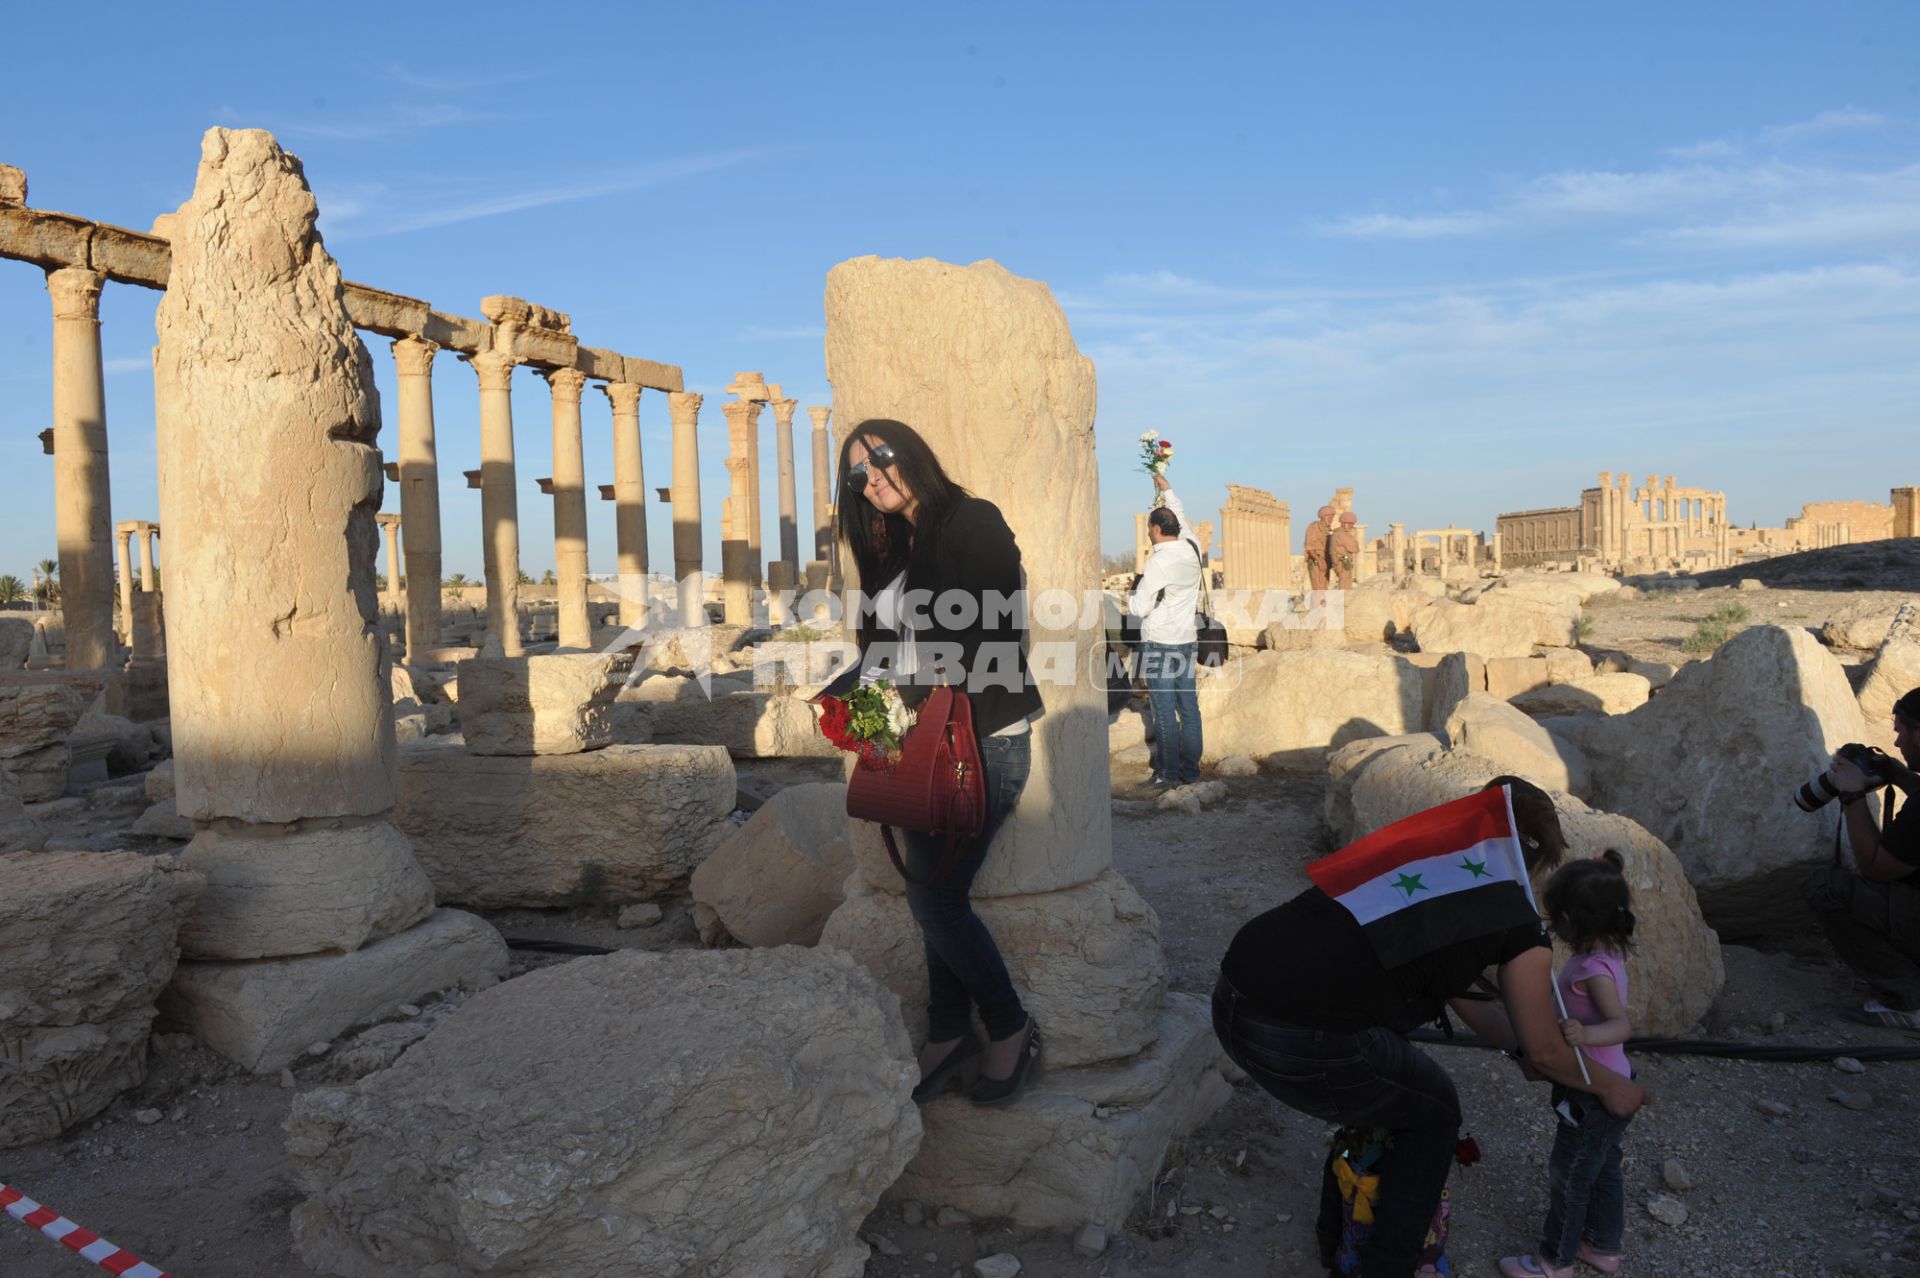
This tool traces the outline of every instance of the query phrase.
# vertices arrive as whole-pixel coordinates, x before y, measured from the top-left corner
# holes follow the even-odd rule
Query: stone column
[[[580,405],[587,376],[575,367],[542,372],[552,392],[553,432],[553,490],[556,564],[558,647],[565,650],[589,651],[593,647],[587,599],[588,554],[583,444]]]
[[[779,512],[780,558],[788,567],[790,578],[786,584],[790,586],[799,580],[799,559],[797,517],[797,499],[793,431],[793,418],[798,401],[791,399],[780,399],[772,402],[776,425],[776,447]]]
[[[747,577],[752,591],[758,591],[763,584],[765,559],[762,535],[764,489],[762,483],[759,426],[760,403],[749,401],[745,404],[744,456],[746,461],[747,497],[744,528],[747,545]],[[729,413],[730,434],[733,419]]]
[[[46,280],[53,306],[53,420],[56,533],[68,669],[98,670],[118,665],[118,647],[112,624],[113,560],[108,453],[98,307],[104,274],[72,267],[48,271]]]
[[[520,565],[517,517],[517,499],[510,385],[515,360],[497,349],[462,357],[475,369],[480,387],[481,496],[483,528],[483,560],[486,586],[489,642],[498,641],[500,655],[519,656],[523,652],[518,619],[518,581]]]
[[[383,512],[375,517],[384,535],[387,586],[384,595],[383,607],[397,617],[404,614],[405,603],[400,584],[400,536],[402,519],[400,515]]]
[[[730,478],[730,494],[723,506],[723,571],[725,618],[728,625],[751,625],[755,589],[753,527],[757,493],[753,486],[752,438],[756,428],[758,405],[734,399],[722,407],[728,423],[730,454],[726,462]]]
[[[622,627],[640,627],[646,623],[648,558],[644,473],[640,435],[639,408],[643,387],[628,383],[606,383],[602,388],[612,405],[617,543],[620,601],[619,620]]]
[[[1397,585],[1406,573],[1406,540],[1404,523],[1391,523],[1389,530],[1389,546],[1393,578]]]
[[[698,394],[681,392],[668,395],[673,434],[671,501],[674,536],[674,561],[680,625],[689,626],[705,625],[700,485],[698,451],[697,418],[704,398]]]
[[[982,1215],[1120,1222],[1140,1180],[1129,1168],[1150,1166],[1229,1095],[1215,1069],[1220,1054],[1199,1001],[1167,998],[1165,957],[1143,901],[1111,864],[1111,809],[1106,706],[1100,629],[1080,627],[1078,602],[1099,573],[1099,487],[1094,435],[1095,375],[1047,288],[986,261],[970,267],[867,257],[839,264],[827,276],[825,358],[841,426],[879,416],[913,423],[956,482],[993,500],[1017,539],[1030,598],[1029,657],[1046,714],[1033,727],[1030,780],[973,886],[975,905],[1000,943],[1015,984],[1046,1034],[1048,1099],[1027,1104],[1060,1120],[1004,1122],[993,1111],[963,1104],[926,1106],[920,1149],[899,1182],[901,1194]],[[819,943],[846,949],[902,994],[903,1011],[917,1024],[926,999],[919,933],[871,825],[855,828],[856,870]],[[1126,1128],[1099,1117],[1103,1105],[1125,1107]],[[1095,985],[1104,992],[1095,1010],[1086,995]],[[1042,1205],[1041,1180],[1059,1192]],[[868,592],[885,583],[848,582]]]
[[[315,206],[297,163],[260,130],[208,130],[193,198],[162,223],[171,245],[170,281],[156,313],[156,435],[162,524],[169,532],[166,599],[177,812],[199,828],[180,859],[206,877],[207,889],[178,936],[183,955],[161,1007],[215,1050],[256,1072],[271,1072],[377,1010],[458,984],[486,984],[506,973],[506,950],[490,927],[469,915],[433,911],[433,889],[390,816],[397,794],[396,750],[385,656],[374,607],[378,504],[383,485],[374,372],[345,307],[341,274],[313,231]]]
[[[134,525],[138,541],[138,556],[140,568],[140,588],[143,592],[152,593],[156,590],[154,567],[153,539],[156,530],[152,524],[147,522],[141,522]]]
[[[118,591],[122,627],[130,638],[132,622],[132,600],[133,586],[130,543],[134,533],[131,524],[116,525],[113,539],[116,560]]]
[[[825,562],[830,558],[832,542],[832,519],[833,456],[827,431],[832,409],[824,406],[812,406],[808,409],[812,423],[813,493],[813,514],[815,533],[814,559]]]
[[[1367,538],[1367,524],[1355,524],[1355,531],[1359,547],[1356,557],[1355,570],[1356,583],[1369,579],[1374,573],[1376,552],[1369,546]]]
[[[400,514],[407,531],[404,540],[406,592],[405,652],[415,662],[439,640],[442,564],[436,434],[432,390],[432,367],[438,344],[414,335],[391,343],[397,371],[398,447]]]

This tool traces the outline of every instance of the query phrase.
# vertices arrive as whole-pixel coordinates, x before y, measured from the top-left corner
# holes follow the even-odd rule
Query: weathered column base
[[[634,661],[632,653],[566,653],[515,657],[486,656],[463,662],[459,668],[459,698],[454,709],[469,752],[480,755],[522,756],[568,754],[604,747],[613,741],[609,710]]]
[[[1109,869],[1090,883],[1055,892],[975,899],[974,908],[998,942],[1016,989],[1045,1034],[1047,1059],[1060,1068],[1128,1058],[1149,1049],[1160,1027],[1168,977],[1155,914],[1124,878]],[[859,873],[849,878],[846,900],[828,919],[820,944],[847,951],[900,997],[909,1034],[917,1044],[925,1039],[927,986],[923,940],[902,895],[872,888]],[[856,860],[871,860],[878,838],[853,838]]]
[[[1047,1071],[1023,1092],[1018,1104],[999,1108],[980,1107],[957,1094],[922,1106],[923,1137],[918,1152],[887,1196],[937,1206],[952,1206],[980,1218],[1005,1218],[1026,1226],[1073,1230],[1091,1221],[1117,1232],[1176,1141],[1198,1128],[1233,1095],[1224,1072],[1231,1069],[1212,1031],[1208,1006],[1196,996],[1175,993],[1164,1003],[1154,1047],[1139,1056],[1111,1065]]]
[[[327,1041],[354,1024],[377,1017],[404,1003],[455,987],[472,990],[490,986],[507,975],[509,960],[505,943],[492,926],[474,915],[442,908],[420,924],[354,952],[240,962],[182,961],[158,1004],[161,1018],[173,1027],[190,1032],[215,1051],[258,1074],[283,1068],[315,1042]]]

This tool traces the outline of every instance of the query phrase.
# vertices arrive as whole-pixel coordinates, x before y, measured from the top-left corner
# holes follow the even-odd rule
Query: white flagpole
[[[1510,785],[1503,785],[1501,789],[1506,803],[1508,821],[1512,839],[1509,855],[1518,858],[1516,867],[1521,885],[1529,903],[1537,915],[1539,911],[1534,896],[1524,856],[1520,850],[1518,825],[1513,813]],[[1550,961],[1550,981],[1560,1019],[1568,1019],[1568,1012],[1554,971]],[[1582,1049],[1577,1045],[1572,1045],[1583,1081],[1591,1085],[1592,1079]]]

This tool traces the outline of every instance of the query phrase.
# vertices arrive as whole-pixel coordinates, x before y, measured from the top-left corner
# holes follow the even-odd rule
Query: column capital
[[[703,402],[703,395],[691,392],[670,392],[668,396],[670,417],[675,426],[683,425],[690,426],[695,425]]]
[[[434,357],[441,348],[437,343],[417,335],[393,340],[392,349],[399,375],[418,377],[430,376]]]
[[[788,398],[769,401],[775,413],[777,425],[790,427],[797,407],[797,400]]]
[[[831,406],[811,406],[808,410],[815,431],[826,431],[832,411]]]
[[[575,407],[579,405],[587,379],[586,374],[577,368],[568,367],[540,371],[539,375],[549,384],[556,404],[565,403]]]
[[[730,427],[739,426],[744,427],[750,425],[757,420],[759,406],[749,401],[734,400],[723,403],[723,412]]]
[[[391,531],[399,529],[402,523],[402,515],[394,512],[376,512],[376,520],[379,525]]]
[[[637,415],[642,394],[644,388],[638,384],[618,382],[609,382],[601,384],[600,388],[606,395],[615,414],[622,416]]]
[[[481,391],[506,391],[510,389],[511,373],[518,361],[500,351],[490,350],[460,357],[476,371]]]
[[[53,301],[54,318],[59,319],[80,319],[98,321],[98,302],[106,277],[103,273],[77,267],[66,267],[48,271],[46,275],[46,284]]]

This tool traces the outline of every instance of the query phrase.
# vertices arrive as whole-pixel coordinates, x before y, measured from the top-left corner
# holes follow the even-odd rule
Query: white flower
[[[1157,431],[1149,430],[1140,434],[1138,438],[1141,443],[1148,444],[1156,444],[1158,439]]]
[[[897,694],[890,691],[887,708],[888,726],[897,738],[903,737],[914,721],[914,717]]]

